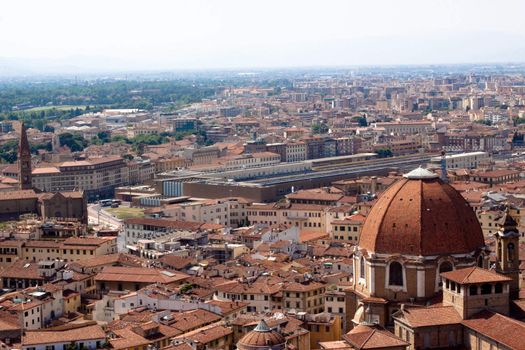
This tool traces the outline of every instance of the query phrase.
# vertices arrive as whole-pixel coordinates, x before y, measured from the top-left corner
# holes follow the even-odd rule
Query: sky
[[[263,0],[143,0],[0,0],[0,73],[18,69],[42,70],[136,70],[253,68],[376,65],[523,62],[525,55],[525,0]]]

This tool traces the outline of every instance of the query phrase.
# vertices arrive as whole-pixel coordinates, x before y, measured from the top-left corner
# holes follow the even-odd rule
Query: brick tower
[[[19,183],[19,187],[21,190],[32,189],[31,168],[31,156],[30,149],[25,126],[22,122],[20,136],[18,155],[18,167],[19,173],[18,177]]]

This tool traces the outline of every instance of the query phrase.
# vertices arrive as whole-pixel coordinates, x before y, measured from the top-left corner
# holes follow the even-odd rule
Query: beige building
[[[356,244],[358,243],[362,227],[366,218],[362,215],[356,214],[341,220],[335,220],[331,222],[331,236],[334,240],[338,241],[342,241],[351,243]]]
[[[249,225],[257,224],[276,225],[284,224],[296,226],[303,230],[307,231],[326,232],[326,211],[328,207],[324,205],[312,204],[303,204],[287,203],[285,204],[277,203],[271,204],[254,204],[247,207],[247,214]]]
[[[292,282],[283,287],[283,309],[288,310],[292,309],[300,312],[304,312],[314,314],[324,312],[324,294],[326,289],[326,285],[318,282],[311,282],[307,284]]]
[[[218,224],[226,226],[237,227],[243,223],[247,223],[247,217],[246,212],[247,204],[245,201],[234,198],[228,198],[225,199],[194,200],[178,204],[167,205],[162,210],[165,215],[177,220]]]
[[[114,189],[119,186],[126,185],[129,181],[129,171],[123,159],[119,156],[113,156],[102,158],[96,158],[88,160],[64,162],[54,167],[36,168],[32,170],[32,176],[33,186],[38,189],[47,192],[72,191],[83,190],[89,199],[95,199],[96,197],[113,196]]]
[[[285,144],[285,161],[288,162],[296,162],[303,161],[307,159],[307,147],[305,143],[303,142],[289,142]]]
[[[71,237],[62,242],[30,240],[24,243],[21,249],[21,259],[33,262],[53,260],[62,260],[66,262],[81,260],[91,257],[112,254],[117,252],[117,241],[116,237],[91,238]]]

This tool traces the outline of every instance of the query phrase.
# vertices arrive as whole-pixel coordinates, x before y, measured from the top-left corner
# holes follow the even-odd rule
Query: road
[[[106,227],[119,230],[117,241],[118,251],[123,253],[125,250],[125,245],[124,238],[123,225],[122,221],[118,219],[114,216],[106,211],[98,204],[88,204],[88,223],[101,228]]]

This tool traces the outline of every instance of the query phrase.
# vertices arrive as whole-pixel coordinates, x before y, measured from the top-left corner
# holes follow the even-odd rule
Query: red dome
[[[453,187],[439,179],[435,174],[423,169],[416,169],[388,188],[380,197],[368,215],[361,232],[359,247],[373,253],[419,255],[424,256],[469,253],[484,246],[484,239],[480,225],[474,212],[466,201]]]

